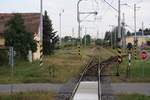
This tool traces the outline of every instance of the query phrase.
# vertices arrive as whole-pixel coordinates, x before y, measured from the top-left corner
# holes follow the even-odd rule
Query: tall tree
[[[86,41],[86,45],[90,45],[91,43],[91,36],[87,34],[86,36],[85,34],[82,40],[82,42],[84,45]]]
[[[130,31],[128,31],[127,34],[127,36],[131,36],[132,35]]]
[[[5,34],[5,45],[8,46],[13,46],[15,51],[16,51],[16,56],[23,59],[27,59],[28,51],[31,50],[34,52],[37,50],[37,45],[35,40],[34,39],[34,34],[26,31],[25,29],[24,20],[23,20],[21,15],[17,13],[13,14],[13,17],[9,20],[5,26],[6,27]]]
[[[114,27],[112,31],[111,32],[109,31],[108,30],[105,34],[104,42],[106,43],[107,41],[109,45],[112,44],[113,47],[115,47],[117,43],[118,33],[118,27]],[[121,37],[123,37],[123,33],[124,34],[126,35],[124,36],[132,34],[128,31],[128,33],[126,34],[122,32],[124,31],[122,30],[126,31],[126,29],[122,27],[121,28]],[[111,43],[111,42],[112,42],[113,43]]]
[[[68,42],[71,41],[72,37],[70,36],[66,36],[62,39],[64,42]]]
[[[45,13],[43,17],[43,54],[45,55],[49,55],[54,53],[55,46],[56,44],[59,40],[58,34],[57,36],[56,34],[56,30],[55,32],[52,26],[52,23],[47,13],[47,11],[45,11]]]

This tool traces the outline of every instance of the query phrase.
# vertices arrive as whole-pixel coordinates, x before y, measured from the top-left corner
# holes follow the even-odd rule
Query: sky
[[[105,30],[106,31],[108,31],[112,29],[114,25],[117,26],[117,16],[118,16],[117,12],[105,3],[104,0],[83,0],[80,4],[80,11],[87,12],[93,12],[97,11],[98,15],[96,16],[92,14],[87,17],[85,16],[87,15],[81,15],[81,21],[82,19],[81,26],[82,27],[81,31],[82,37],[85,33],[90,35],[95,38],[100,38],[104,37]],[[43,8],[48,11],[48,14],[53,24],[54,30],[58,31],[58,35],[59,33],[59,13],[63,14],[62,15],[62,36],[67,36],[65,35],[77,37],[78,36],[78,32],[77,13],[77,4],[78,0],[43,0]],[[121,5],[121,10],[122,14],[124,11],[125,15],[125,23],[131,28],[127,27],[130,31],[133,31],[134,27],[134,12],[133,7],[135,2],[136,3],[138,8],[137,9],[137,28],[141,28],[142,22],[143,20],[144,24],[144,27],[146,27],[150,28],[150,12],[149,14],[150,6],[150,0],[121,0],[121,4],[123,4],[127,3],[128,5],[129,6]],[[21,13],[26,12],[40,12],[40,0],[0,0],[0,13],[4,13],[21,12]],[[114,7],[117,9],[118,5],[117,0],[105,0],[107,1]]]

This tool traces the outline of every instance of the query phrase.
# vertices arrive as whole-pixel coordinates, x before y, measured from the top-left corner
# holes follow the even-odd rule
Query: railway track
[[[82,78],[87,71],[89,67],[89,66],[93,66],[94,62],[95,64],[96,58],[97,57],[91,57],[91,59],[89,59],[89,60],[84,66],[83,64],[84,68],[81,72],[82,72],[79,76],[69,81],[64,87],[64,88],[61,89],[57,97],[56,96],[56,100],[70,100],[71,97],[73,93],[75,93],[78,88],[79,84],[82,80]]]
[[[102,85],[108,84],[106,76],[104,75],[105,69],[109,68],[109,66],[114,64],[117,63],[117,56],[113,56],[108,58],[108,59],[105,60],[101,58],[102,57],[95,55],[97,56],[90,57],[89,61],[84,65],[84,69],[80,72],[83,72],[79,74],[79,76],[71,80],[66,84],[65,83],[65,87],[64,85],[62,90],[61,88],[60,91],[56,100],[74,100],[74,97],[81,83],[84,82],[88,81],[89,82],[97,81],[98,87],[97,86],[98,96],[98,100],[114,100],[112,99],[108,99],[109,96],[112,97],[112,94],[105,94],[105,86]],[[97,51],[97,49],[99,50],[100,48],[96,48]],[[125,54],[124,56],[126,56]]]
[[[110,57],[109,59],[102,61],[103,60],[99,57],[93,57],[85,67],[81,75],[80,76],[80,77],[74,89],[73,88],[73,92],[71,94],[70,98],[66,100],[74,100],[74,97],[78,89],[81,82],[86,81],[98,81],[98,100],[102,100],[102,94],[103,96],[101,83],[102,79],[101,79],[102,77],[101,76],[103,72],[103,70],[109,66],[111,64],[117,62],[117,56],[113,57]],[[109,100],[110,99],[105,99],[105,100]],[[108,98],[108,96],[106,97]]]

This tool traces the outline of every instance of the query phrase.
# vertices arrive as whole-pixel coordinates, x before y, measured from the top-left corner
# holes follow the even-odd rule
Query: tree
[[[95,42],[96,45],[103,46],[103,39],[97,39]]]
[[[56,37],[56,31],[53,30],[55,29],[53,29],[51,20],[50,20],[48,15],[46,10],[45,13],[43,17],[43,54],[45,55],[49,55],[54,53],[55,46],[56,44],[59,40],[58,34]]]
[[[86,41],[86,45],[90,45],[91,43],[91,36],[89,35],[84,35],[83,39],[82,40],[82,44],[85,44]]]
[[[62,40],[65,42],[71,41],[72,37],[70,36],[65,36]]]
[[[110,46],[111,38],[111,32],[110,31],[106,31],[105,34],[104,41],[104,45],[109,46]]]
[[[118,46],[115,44],[117,44],[118,32],[118,27],[114,27],[114,29],[110,32],[111,31],[107,31],[105,34],[104,43],[110,46],[112,44],[113,48],[114,47]],[[121,37],[123,37],[123,30],[124,31],[126,31],[126,29],[122,27],[121,28]],[[128,30],[127,34],[124,35],[124,36],[128,35],[126,36],[131,35],[132,35]],[[112,42],[113,43],[111,43],[111,42]]]
[[[130,31],[128,31],[127,34],[127,36],[131,36],[132,35]]]
[[[27,59],[28,51],[31,50],[33,51],[31,52],[35,52],[37,49],[37,45],[35,40],[34,39],[34,34],[26,31],[25,29],[24,20],[23,20],[21,15],[17,13],[13,14],[13,17],[9,20],[5,26],[6,27],[5,32],[5,45],[8,46],[13,46],[15,51],[16,51],[16,56],[19,58],[23,59]]]
[[[150,29],[146,28],[144,31],[144,35],[150,35]]]

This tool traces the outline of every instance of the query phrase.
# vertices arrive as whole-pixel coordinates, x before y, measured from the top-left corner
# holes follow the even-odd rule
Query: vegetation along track
[[[104,85],[105,83],[105,78],[101,78],[106,76],[103,76],[105,69],[109,68],[110,65],[117,63],[117,56],[112,56],[105,60],[101,58],[100,54],[99,56],[91,56],[87,63],[84,65],[84,69],[81,72],[83,73],[79,74],[79,76],[69,81],[63,89],[62,88],[57,98],[57,100],[73,100],[73,98],[76,92],[77,91],[81,81],[98,81],[98,80],[102,82]],[[98,75],[98,68],[100,68],[100,75]],[[109,99],[101,99],[104,100],[109,100]],[[113,100],[111,98],[110,100]],[[108,98],[108,94],[107,97]],[[102,94],[103,96],[103,93]]]

